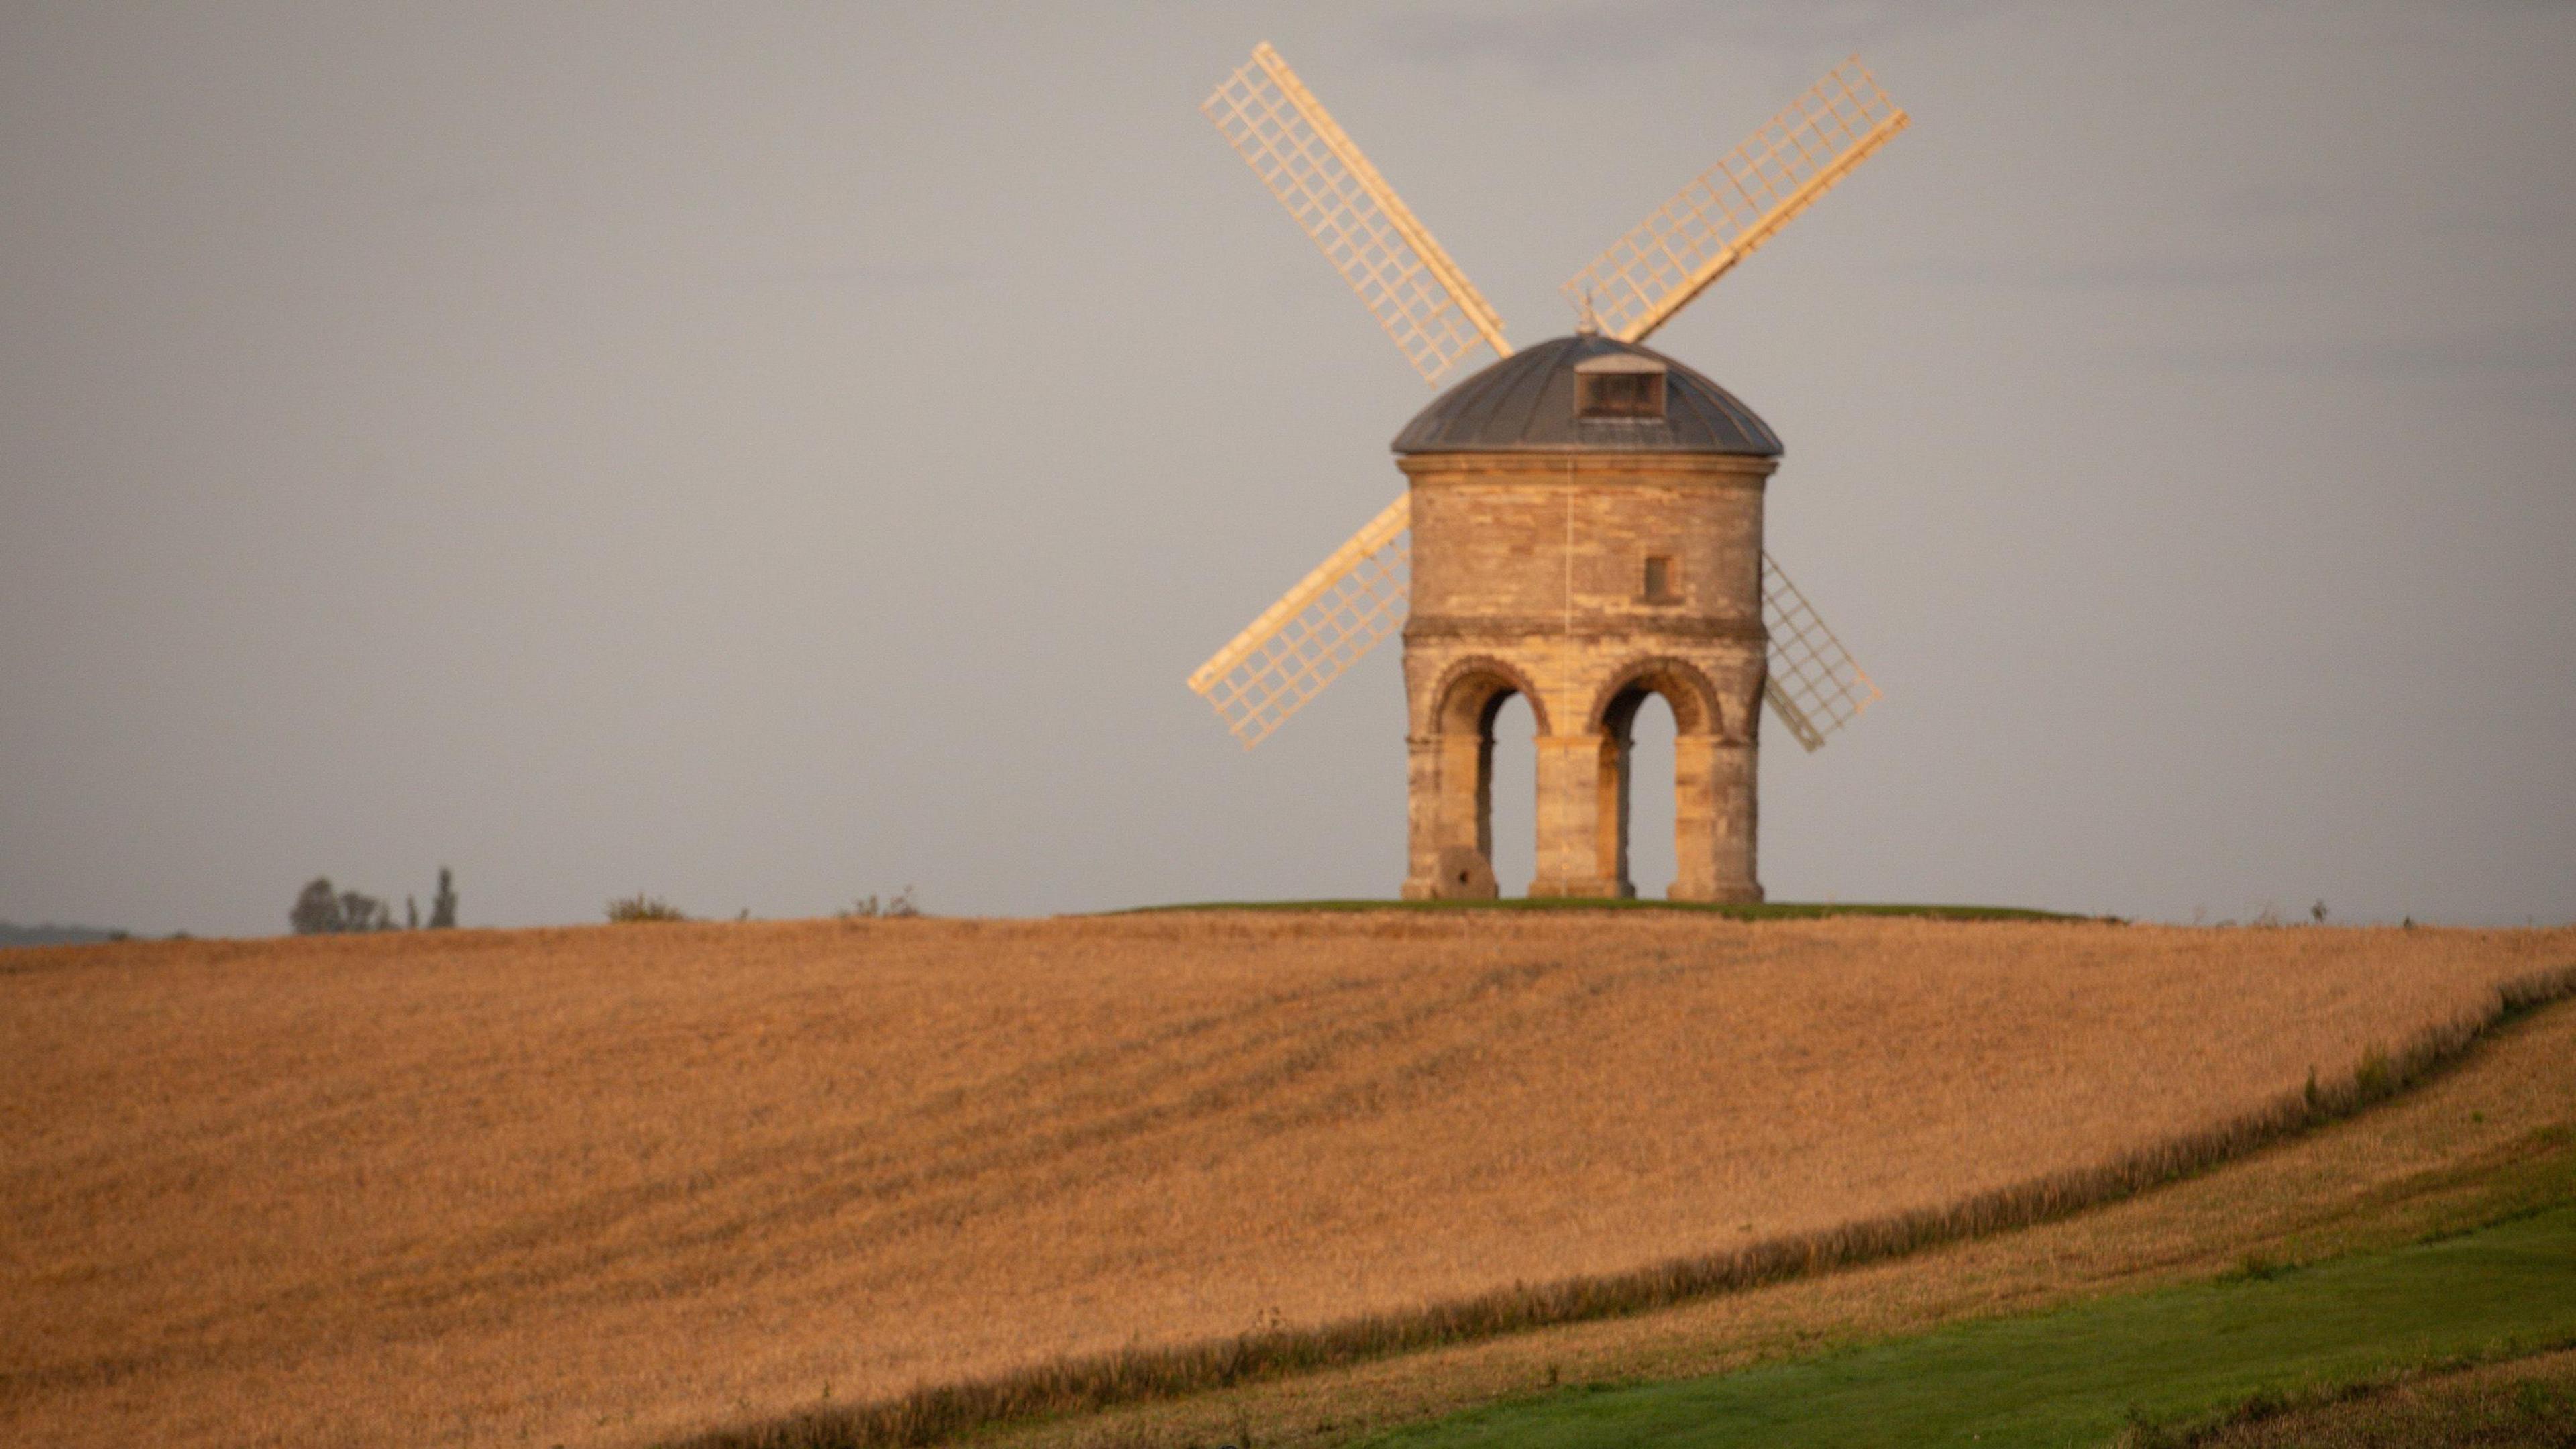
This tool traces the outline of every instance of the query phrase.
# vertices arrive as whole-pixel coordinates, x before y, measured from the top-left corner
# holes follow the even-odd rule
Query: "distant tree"
[[[343,930],[339,895],[327,877],[317,877],[300,891],[290,913],[290,923],[294,934],[329,934]]]
[[[908,885],[884,902],[873,894],[858,898],[852,907],[837,912],[838,918],[844,920],[867,919],[880,917],[907,918],[920,916],[914,887]]]
[[[438,884],[428,925],[430,929],[454,929],[457,924],[458,895],[453,886],[452,871],[443,865],[439,870]]]
[[[381,900],[357,891],[343,891],[340,897],[341,930],[349,932],[364,932],[393,929],[389,908]]]
[[[634,896],[611,899],[606,908],[606,919],[613,923],[677,922],[688,919],[683,912],[666,901],[639,891]]]
[[[416,896],[406,895],[406,909],[405,930],[420,930],[420,918]]]
[[[336,891],[327,877],[318,877],[301,890],[290,913],[290,924],[295,934],[325,934],[390,930],[395,928],[389,907],[382,901],[358,891]]]

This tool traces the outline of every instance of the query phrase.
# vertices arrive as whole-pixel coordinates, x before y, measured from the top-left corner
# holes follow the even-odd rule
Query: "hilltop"
[[[39,948],[0,976],[5,1291],[17,1323],[0,1360],[0,1429],[43,1442],[625,1443],[1079,1354],[1331,1321],[1749,1244],[2084,1168],[2334,1080],[2435,1025],[2492,1010],[2497,984],[2576,958],[2575,931],[2179,930],[2086,922],[1766,921],[1639,913],[1183,914],[1027,922],[898,920],[664,925]]]

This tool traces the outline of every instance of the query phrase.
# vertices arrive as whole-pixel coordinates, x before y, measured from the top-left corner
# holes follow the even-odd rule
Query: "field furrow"
[[[0,1439],[54,1443],[610,1444],[1073,1355],[1310,1323],[1719,1251],[2081,1168],[2234,1116],[2491,1002],[2498,983],[2576,960],[2576,932],[2145,928],[2098,924],[1856,919],[1760,922],[1634,911],[1619,914],[1183,915],[1031,922],[876,921],[687,925],[26,949],[0,964],[0,1295]]]

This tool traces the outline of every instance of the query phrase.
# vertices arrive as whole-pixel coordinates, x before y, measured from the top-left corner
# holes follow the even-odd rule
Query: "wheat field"
[[[0,955],[0,1440],[69,1444],[620,1444],[1057,1357],[1342,1318],[1529,1281],[1605,1272],[1960,1196],[2107,1157],[2244,1111],[2437,1023],[2485,1009],[2498,983],[2576,959],[2576,931],[2225,930],[1850,919],[1762,923],[1640,912],[1525,915],[1177,915],[1024,922],[873,921],[640,926],[28,949]]]

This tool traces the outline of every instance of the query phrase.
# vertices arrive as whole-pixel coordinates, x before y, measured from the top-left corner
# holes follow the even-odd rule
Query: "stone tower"
[[[1676,722],[1676,900],[1761,900],[1756,870],[1756,755],[1766,656],[1761,573],[1764,486],[1783,449],[1763,420],[1705,377],[1653,350],[1585,333],[1515,353],[1443,393],[1392,444],[1411,491],[1411,614],[1402,634],[1409,717],[1409,899],[1491,894],[1492,722],[1510,694],[1526,696],[1537,724],[1536,874],[1533,896],[1630,897],[1626,829],[1631,789],[1662,786],[1629,779],[1630,722],[1649,693],[1665,698]]]

